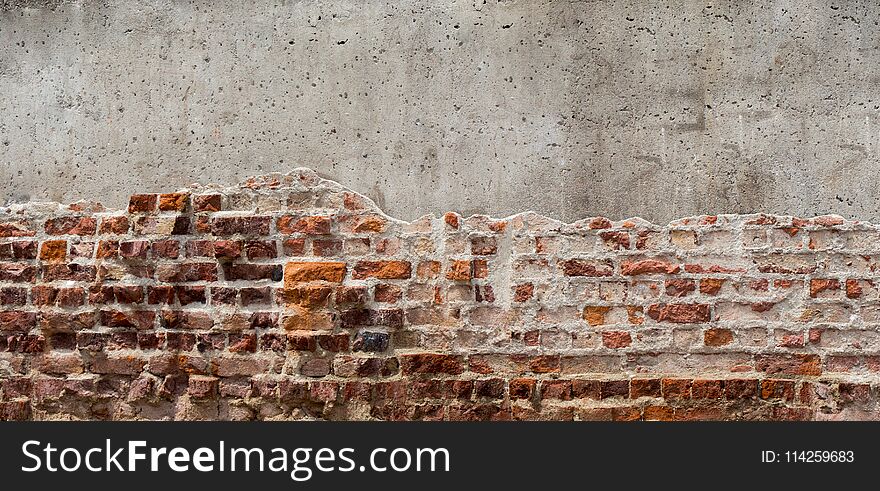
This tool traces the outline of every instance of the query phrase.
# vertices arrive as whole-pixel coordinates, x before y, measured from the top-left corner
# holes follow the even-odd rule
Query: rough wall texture
[[[658,227],[638,218],[616,222],[597,217],[567,224],[530,213],[499,219],[451,214],[405,222],[386,217],[371,201],[303,168],[288,174],[257,177],[236,188],[197,187],[176,193],[132,195],[127,212],[109,211],[94,203],[17,205],[0,210],[0,417],[5,419],[106,418],[252,419],[299,418],[356,419],[755,419],[867,418],[876,416],[880,349],[880,288],[875,283],[880,252],[880,228],[831,216],[804,219],[764,215],[695,216]]]
[[[106,204],[122,209],[133,192],[160,192],[211,179],[231,186],[250,176],[306,165],[372,198],[390,214],[407,219],[448,210],[504,216],[529,209],[567,222],[598,214],[613,217],[642,216],[657,223],[695,214],[763,212],[807,216],[827,213],[880,222],[880,126],[880,89],[875,68],[880,62],[880,8],[875,0],[672,0],[660,2],[625,0],[328,0],[280,1],[250,0],[130,1],[2,0],[0,12],[0,201],[52,200],[66,202],[100,196]]]

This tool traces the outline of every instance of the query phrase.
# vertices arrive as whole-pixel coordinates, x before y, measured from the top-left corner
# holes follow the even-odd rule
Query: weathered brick
[[[90,282],[95,280],[96,274],[96,268],[92,266],[74,263],[68,264],[56,264],[44,265],[42,271],[42,277],[43,281],[73,281]]]
[[[628,275],[667,274],[677,274],[680,270],[680,265],[663,260],[653,259],[646,259],[634,261],[623,261],[621,264],[621,274]]]
[[[9,282],[33,282],[36,276],[37,270],[34,266],[24,263],[0,263],[0,281]]]
[[[288,262],[284,267],[284,283],[286,288],[294,287],[297,283],[316,281],[323,281],[335,283],[341,283],[345,276],[346,268],[346,264],[342,262]]]
[[[95,235],[97,228],[97,221],[94,217],[82,216],[67,216],[49,219],[45,222],[45,232],[50,235]]]
[[[245,249],[248,260],[272,259],[277,257],[277,247],[275,241],[249,241],[245,243]]]
[[[99,234],[111,234],[122,235],[128,233],[130,225],[127,216],[112,216],[102,218],[99,230]]]
[[[234,259],[240,257],[242,254],[242,244],[240,241],[226,240],[219,240],[214,242],[211,248],[216,258],[229,259]]]
[[[673,297],[684,297],[695,291],[696,287],[694,280],[687,280],[677,279],[675,280],[666,280],[665,284],[666,294]]]
[[[614,270],[613,265],[610,261],[598,261],[578,259],[572,259],[560,262],[562,270],[566,276],[581,276],[598,277],[611,276]]]
[[[27,301],[27,294],[28,290],[24,288],[14,287],[7,287],[3,288],[0,288],[0,305],[9,306],[23,306]]]
[[[211,220],[211,231],[214,235],[223,236],[237,235],[254,236],[268,235],[270,231],[271,217],[263,216],[231,216],[215,217]]]
[[[386,230],[387,220],[377,215],[369,215],[353,215],[345,216],[340,219],[340,223],[345,232],[358,234],[363,233],[380,233]]]
[[[286,234],[323,235],[330,234],[332,222],[330,218],[325,216],[308,216],[304,217],[290,216],[282,216],[277,221],[277,228],[279,233]]]
[[[446,274],[446,278],[450,280],[463,281],[469,281],[473,275],[472,272],[472,261],[456,260],[450,262]]]
[[[158,196],[154,194],[135,194],[130,197],[128,209],[129,213],[147,213],[155,211],[158,201]]]
[[[193,197],[193,209],[197,212],[214,212],[221,211],[222,207],[222,196],[217,194],[208,194],[204,195],[197,195]]]
[[[819,356],[815,354],[764,354],[766,355],[756,355],[755,360],[757,370],[772,374],[780,373],[791,375],[820,375],[822,371],[821,361]]]
[[[0,331],[15,331],[25,333],[36,327],[37,319],[37,315],[35,312],[13,311],[0,311]]]
[[[461,374],[464,370],[463,361],[461,357],[452,355],[431,353],[421,353],[419,354],[405,354],[400,356],[401,368],[404,374],[441,374],[456,375]]]
[[[67,254],[67,241],[63,240],[48,240],[50,241],[45,241],[41,244],[39,257],[42,261],[55,262],[65,261]]]
[[[182,212],[186,210],[189,202],[189,193],[166,193],[159,195],[158,207],[160,211]]]
[[[497,252],[497,241],[495,237],[475,237],[471,239],[471,253],[475,255],[495,255]]]
[[[159,281],[172,283],[183,282],[206,281],[216,281],[218,277],[217,274],[217,265],[213,263],[182,263],[174,264],[160,265],[156,271],[156,276]]]
[[[648,397],[657,398],[662,397],[661,388],[661,379],[649,379],[633,378],[630,383],[630,397],[634,399],[642,397]]]
[[[810,279],[810,296],[815,298],[823,292],[830,291],[835,291],[840,289],[840,282],[835,279]]]
[[[176,259],[179,257],[180,249],[180,243],[175,240],[164,240],[151,243],[151,250],[154,257],[168,259]]]
[[[605,347],[613,349],[625,348],[631,345],[632,341],[630,333],[625,331],[604,331],[602,334],[602,340]]]
[[[187,392],[190,397],[197,399],[207,399],[217,397],[219,390],[219,379],[215,377],[198,375],[191,375],[188,380]]]
[[[124,241],[119,244],[119,255],[124,258],[139,259],[146,259],[149,249],[150,242],[141,240],[142,241]]]
[[[356,279],[370,278],[387,279],[407,279],[411,277],[411,263],[404,261],[360,261],[356,263],[353,272],[353,277]]]
[[[29,224],[18,222],[0,222],[0,237],[27,237],[36,235],[36,231],[31,228]]]
[[[717,347],[727,345],[733,342],[733,333],[731,330],[722,328],[712,328],[704,331],[704,344],[707,346]]]
[[[647,310],[647,315],[651,318],[659,322],[684,323],[691,323],[708,322],[710,319],[710,306],[705,304],[651,304]]]

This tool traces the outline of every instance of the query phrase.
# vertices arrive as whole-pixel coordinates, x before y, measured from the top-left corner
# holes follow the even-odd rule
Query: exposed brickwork
[[[0,419],[286,419],[564,419],[593,420],[766,419],[863,419],[877,416],[880,369],[880,287],[875,279],[880,261],[880,228],[829,216],[810,219],[759,215],[694,217],[659,226],[635,219],[617,222],[595,217],[567,225],[529,212],[501,220],[480,216],[465,218],[452,213],[405,222],[387,217],[368,200],[302,168],[290,174],[255,178],[236,188],[196,187],[176,193],[135,195],[126,211],[108,211],[96,204],[26,204],[0,210]]]

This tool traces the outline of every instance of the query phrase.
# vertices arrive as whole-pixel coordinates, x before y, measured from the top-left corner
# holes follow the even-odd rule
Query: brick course
[[[567,224],[528,212],[503,219],[450,213],[404,222],[388,217],[369,200],[304,168],[288,174],[258,177],[232,188],[194,186],[175,193],[134,195],[126,211],[106,210],[97,203],[56,204],[30,203],[0,209],[0,419],[363,419],[534,420],[874,419],[877,415],[880,386],[880,227],[827,215],[810,219],[764,215],[725,215],[684,218],[661,227],[636,218],[614,222],[601,216]]]

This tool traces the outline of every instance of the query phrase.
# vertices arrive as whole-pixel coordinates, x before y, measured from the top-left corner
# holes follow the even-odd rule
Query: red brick
[[[652,304],[647,311],[647,315],[651,318],[659,322],[684,323],[691,323],[708,322],[710,319],[710,309],[709,305],[701,304]]]
[[[760,398],[767,400],[782,400],[788,402],[794,401],[795,387],[795,381],[789,380],[774,380],[766,379],[761,381],[760,386]]]
[[[632,339],[629,332],[623,331],[605,331],[601,333],[604,346],[608,348],[615,349],[624,348],[630,346],[632,342]]]
[[[444,215],[444,220],[447,225],[448,226],[453,229],[458,229],[460,221],[459,215],[450,212]]]
[[[661,389],[661,380],[657,379],[647,379],[633,378],[630,383],[631,398],[635,399],[641,397],[649,397],[658,398],[662,396]]]
[[[160,211],[182,212],[186,210],[189,199],[189,193],[167,193],[159,195],[159,202],[158,206]]]
[[[705,346],[718,347],[727,345],[733,342],[733,333],[730,329],[720,328],[712,328],[704,331],[704,342]]]
[[[341,217],[340,221],[343,227],[343,231],[353,233],[380,233],[386,230],[387,224],[387,220],[377,215],[357,215]]]
[[[282,247],[285,255],[290,256],[301,256],[304,254],[305,246],[305,239],[300,238],[296,239],[286,239],[282,241]]]
[[[95,280],[96,276],[96,268],[92,266],[75,263],[69,264],[52,264],[43,266],[42,277],[43,281],[72,281],[91,282]]]
[[[724,381],[724,394],[725,398],[730,400],[735,399],[751,399],[757,397],[758,393],[758,381],[753,379],[729,379]]]
[[[9,282],[33,282],[36,276],[37,269],[33,265],[22,263],[0,263],[0,281]]]
[[[684,297],[695,291],[696,287],[694,280],[675,279],[677,280],[666,280],[665,285],[667,295],[675,297]]]
[[[475,237],[471,239],[471,253],[475,255],[495,255],[497,252],[497,243],[495,237]]]
[[[658,406],[653,405],[644,407],[643,415],[644,421],[674,421],[674,408],[666,406]]]
[[[119,255],[125,258],[142,259],[146,259],[150,245],[148,241],[126,241],[119,244]]]
[[[353,278],[358,279],[370,278],[387,279],[407,279],[411,277],[412,272],[410,263],[406,261],[398,261],[359,261],[355,266],[353,273]]]
[[[815,298],[821,293],[825,291],[832,290],[840,290],[840,284],[838,280],[834,279],[810,279],[810,296]]]
[[[46,233],[50,235],[82,235],[80,236],[95,235],[97,228],[97,220],[93,217],[71,216],[53,218],[46,221],[45,226]]]
[[[564,274],[567,276],[581,276],[598,277],[611,276],[613,273],[613,266],[610,261],[598,261],[578,259],[564,260],[560,264]]]
[[[421,353],[419,354],[405,354],[400,356],[401,367],[403,374],[441,374],[456,375],[461,374],[464,370],[463,361],[461,357],[452,355],[431,353]]]
[[[217,258],[228,259],[234,259],[240,257],[242,253],[242,244],[240,241],[224,240],[218,240],[213,243],[214,256]]]
[[[222,196],[217,194],[208,194],[206,195],[197,195],[193,197],[193,207],[195,212],[214,212],[221,211],[222,207],[221,204]]]
[[[52,240],[48,241],[45,241],[41,244],[39,258],[43,261],[57,262],[66,260],[67,250],[67,241],[63,240]]]
[[[723,381],[711,379],[693,379],[691,390],[693,399],[721,399],[723,396]]]
[[[625,275],[666,274],[677,274],[680,270],[680,265],[671,263],[663,260],[651,259],[636,261],[623,261],[621,264],[621,273]]]
[[[596,217],[591,219],[589,223],[589,229],[605,229],[610,228],[613,226],[612,222],[608,219],[604,217]]]
[[[375,286],[374,293],[374,301],[382,303],[395,303],[401,299],[402,293],[401,288],[396,285],[386,284],[379,284]]]
[[[625,250],[630,248],[630,236],[628,232],[612,232],[602,232],[598,234],[607,247],[617,250]]]
[[[115,234],[119,235],[129,233],[129,219],[125,216],[114,216],[112,217],[106,217],[102,218],[99,232],[102,234]]]
[[[858,280],[850,279],[846,279],[846,294],[847,298],[854,299],[861,297],[863,289]]]
[[[569,400],[572,398],[572,383],[568,380],[546,380],[541,382],[541,398],[544,399]]]
[[[12,311],[6,311],[4,312],[0,312],[0,331],[11,331],[25,333],[36,327],[37,315],[35,312]]]
[[[0,237],[27,237],[36,235],[36,232],[28,224],[12,222],[4,222],[0,224]]]
[[[245,243],[246,256],[249,260],[272,259],[277,258],[277,247],[275,241],[249,241]]]
[[[604,399],[617,397],[621,397],[625,398],[629,397],[629,380],[611,380],[609,381],[600,381],[600,397]]]
[[[325,216],[308,216],[304,217],[290,216],[282,216],[277,221],[277,228],[279,233],[286,234],[323,235],[330,234],[332,222],[330,218]]]
[[[458,260],[450,261],[446,274],[446,278],[450,280],[463,281],[467,281],[471,279],[472,275],[472,266],[470,261]]]
[[[764,355],[756,355],[755,359],[756,363],[756,369],[767,373],[776,374],[778,373],[792,375],[820,375],[822,371],[820,357],[815,354],[766,354]]]
[[[283,278],[283,267],[279,264],[244,264],[229,263],[223,264],[224,278],[228,281],[255,281],[262,280],[281,281]]]
[[[509,382],[509,391],[511,399],[531,399],[534,393],[535,393],[536,383],[535,379],[521,379],[514,379]]]
[[[130,197],[129,205],[128,209],[129,213],[147,213],[155,211],[158,201],[158,196],[154,194],[135,194]]]
[[[247,216],[215,217],[211,220],[211,231],[214,235],[223,236],[238,235],[253,236],[268,235],[270,231],[271,217],[261,216]]]
[[[284,281],[286,289],[294,286],[298,283],[314,281],[325,281],[335,283],[341,283],[345,277],[346,265],[342,262],[288,262],[284,268]]]
[[[168,259],[176,259],[179,257],[180,247],[179,241],[173,240],[154,241],[151,245],[151,250],[154,257]]]
[[[689,379],[676,379],[664,378],[662,381],[662,393],[664,398],[668,400],[683,399],[691,399],[691,391],[692,381]]]
[[[159,266],[156,271],[156,277],[159,281],[172,283],[200,281],[216,281],[218,277],[217,272],[217,264],[213,263],[180,263]]]
[[[527,283],[525,284],[517,285],[514,290],[514,296],[513,300],[516,302],[525,302],[532,298],[534,291],[534,285],[531,283]]]
[[[724,279],[710,278],[700,279],[700,292],[706,295],[716,295],[721,289],[725,281]]]
[[[191,375],[188,381],[187,392],[190,397],[197,399],[207,399],[217,397],[219,390],[219,379],[215,377],[196,375]]]

